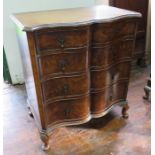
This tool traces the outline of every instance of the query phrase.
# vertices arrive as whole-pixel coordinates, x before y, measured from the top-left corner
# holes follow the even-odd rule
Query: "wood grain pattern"
[[[54,101],[58,99],[62,99],[72,97],[77,95],[77,96],[90,93],[89,92],[89,83],[88,75],[86,74],[82,75],[68,76],[63,76],[58,78],[54,78],[46,81],[42,83],[42,85],[43,97],[45,101],[51,99]]]
[[[110,0],[110,5],[113,6],[120,8],[129,10],[136,11],[140,12],[142,14],[142,18],[140,19],[139,20],[138,26],[136,34],[136,41],[134,53],[134,57],[140,59],[137,62],[137,64],[144,67],[145,65],[145,54],[146,38],[147,21],[148,11],[148,0],[117,0]]]
[[[125,61],[127,62],[122,62],[118,64],[116,64],[113,66],[107,69],[93,70],[91,72],[91,90],[94,91],[101,90],[110,85],[112,85],[112,84],[122,80],[127,79],[127,80],[129,79],[130,67],[130,61]],[[99,81],[101,82],[98,82]]]
[[[124,118],[127,116],[127,93],[130,73],[130,69],[134,46],[137,21],[140,17],[139,13],[125,11],[109,7],[101,6],[100,7],[76,9],[73,12],[71,21],[68,19],[70,16],[63,17],[62,23],[61,27],[57,25],[55,19],[48,19],[48,22],[54,22],[48,26],[43,17],[49,17],[57,13],[57,18],[63,13],[67,15],[71,10],[41,12],[16,15],[16,18],[25,25],[25,29],[27,34],[29,49],[24,52],[29,52],[31,61],[32,72],[31,72],[34,82],[35,91],[37,99],[35,103],[29,102],[33,110],[31,111],[35,114],[36,109],[34,105],[38,105],[39,115],[41,122],[40,137],[44,144],[43,149],[45,150],[49,148],[48,142],[52,129],[62,126],[84,123],[94,117],[100,117],[106,114],[117,104],[124,106],[123,111]],[[74,16],[75,11],[77,16],[85,12],[88,11],[86,15],[81,19],[80,24],[75,26],[74,20],[80,21]],[[39,16],[41,26],[37,27],[34,19],[38,19]],[[68,27],[64,27],[63,22],[65,22],[68,21]],[[27,30],[26,28],[28,23],[30,26]],[[85,25],[81,25],[81,21],[85,23]],[[53,25],[58,26],[53,28],[52,29]],[[70,27],[73,23],[74,27]],[[89,17],[89,20],[85,19]]]
[[[103,113],[114,104],[116,103],[123,102],[125,103],[126,102],[127,90],[128,81],[124,81],[126,80],[120,82],[116,82],[118,83],[112,85],[108,87],[103,90],[97,92],[96,90],[96,92],[92,92],[91,99],[91,113],[94,115],[102,115],[102,113]]]
[[[123,20],[123,22],[120,20],[119,20],[115,22],[104,23],[98,24],[94,24],[93,29],[94,33],[93,34],[93,44],[99,44],[109,42],[115,40],[115,39],[126,35],[130,35],[132,36],[134,35],[136,23],[134,23],[132,19],[131,23],[130,20]]]
[[[69,122],[75,122],[79,120],[84,120],[88,118],[90,114],[90,105],[89,96],[85,96],[78,99],[54,102],[54,103],[47,104],[45,107],[46,110],[47,120],[48,125],[51,125],[54,129],[54,126],[62,123]]]
[[[141,17],[141,14],[137,12],[130,11],[114,8],[109,6],[101,5],[100,6],[81,8],[77,8],[60,10],[46,11],[34,12],[15,14],[11,16],[11,17],[16,24],[23,30],[27,31],[31,31],[39,29],[54,27],[71,26],[83,25],[88,24],[102,22],[106,22],[123,18]]]
[[[95,45],[92,47],[92,51],[91,56],[92,54],[93,59],[91,59],[91,69],[95,69],[103,67],[102,68],[102,69],[105,68],[105,69],[108,68],[113,65],[119,62],[119,61],[126,60],[131,60],[133,53],[134,52],[130,49],[133,49],[134,45],[134,37],[126,39],[125,38],[117,39],[113,41],[112,42],[107,44]]]
[[[86,48],[80,48],[82,49],[67,50],[62,52],[60,51],[54,54],[50,54],[38,57],[39,66],[40,74],[40,75],[42,79],[46,79],[49,77],[60,76],[65,75],[69,75],[74,73],[74,74],[78,73],[82,73],[88,70],[88,65],[87,61],[88,49]]]
[[[106,116],[90,120],[89,122],[78,126],[63,127],[52,130],[52,134],[49,140],[49,144],[51,148],[47,152],[43,152],[40,147],[40,142],[39,135],[37,132],[38,130],[34,121],[31,117],[28,117],[25,98],[26,94],[26,90],[24,85],[8,86],[3,89],[3,96],[4,100],[3,104],[4,120],[4,124],[3,151],[5,155],[16,155],[18,154],[23,155],[27,154],[28,155],[75,155],[108,155],[112,154],[117,155],[129,155],[151,155],[151,107],[150,100],[143,100],[142,95],[144,94],[143,85],[144,87],[147,81],[143,79],[147,79],[150,72],[150,67],[140,68],[138,66],[132,70],[128,94],[128,100],[130,108],[129,111],[129,120],[125,120],[120,117],[120,107],[112,107],[112,111],[109,112]]]
[[[82,29],[78,28],[76,29],[70,28],[69,30],[63,29],[65,30],[58,28],[60,29],[53,30],[49,29],[41,31],[39,31],[35,32],[35,38],[38,51],[39,52],[45,51],[48,50],[54,50],[58,49],[73,48],[82,47],[86,45],[87,45],[88,37],[88,32],[89,32],[87,28],[82,27]],[[76,40],[76,45],[75,43]]]

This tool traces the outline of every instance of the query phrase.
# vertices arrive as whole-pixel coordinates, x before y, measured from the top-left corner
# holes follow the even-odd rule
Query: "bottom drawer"
[[[46,117],[47,125],[57,125],[61,123],[62,124],[66,122],[69,122],[74,123],[76,121],[84,121],[89,116],[90,112],[90,102],[89,97],[82,97],[84,98],[68,100],[55,102],[51,103],[52,104],[45,105]]]
[[[128,82],[122,82],[115,84],[105,89],[104,91],[100,92],[92,93],[91,96],[91,112],[94,114],[98,114],[103,112],[113,104],[118,102],[126,100],[128,87]]]

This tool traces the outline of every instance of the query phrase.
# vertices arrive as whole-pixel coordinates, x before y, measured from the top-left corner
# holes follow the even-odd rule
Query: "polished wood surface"
[[[63,101],[59,101],[51,103],[50,103],[47,105],[45,105],[46,112],[47,116],[48,114],[47,121],[48,126],[58,126],[62,124],[66,123],[67,126],[67,122],[69,123],[71,121],[75,122],[81,120],[82,122],[85,118],[89,117],[90,107],[90,101],[89,97],[85,96],[87,97],[82,97],[75,99]]]
[[[86,71],[87,69],[87,61],[88,50],[86,47],[82,47],[82,48],[71,50],[73,49],[69,49],[62,51],[64,52],[58,51],[52,53],[54,54],[47,54],[43,53],[42,52],[43,56],[39,56],[38,62],[40,67],[39,68],[40,72],[40,76],[41,76],[43,80],[49,78],[47,77],[52,77],[65,74],[65,75],[69,75],[73,73],[82,73]]]
[[[113,22],[97,24],[94,24],[93,31],[94,29],[93,38],[93,44],[97,44],[101,43],[101,44],[115,40],[120,37],[128,35],[134,35],[135,31],[135,24],[132,19],[131,21],[130,19],[127,20],[123,19],[125,20],[120,20]]]
[[[27,54],[27,58],[22,58],[29,60],[30,64],[26,70],[25,74],[32,74],[29,76],[33,77],[33,81],[26,80],[27,85],[33,82],[34,88],[28,87],[27,91],[35,88],[35,96],[37,100],[36,102],[30,98],[28,92],[28,102],[34,116],[34,117],[39,125],[40,137],[44,144],[43,149],[45,150],[49,148],[48,144],[50,132],[54,129],[61,126],[85,123],[94,117],[101,117],[108,113],[114,106],[120,104],[123,108],[122,112],[124,119],[128,116],[127,112],[128,108],[127,101],[127,95],[131,63],[135,42],[136,29],[138,20],[140,17],[140,13],[130,12],[110,7],[100,6],[93,8],[96,12],[98,10],[99,14],[104,12],[100,18],[100,22],[96,21],[96,14],[93,21],[87,23],[85,19],[85,25],[82,24],[71,26],[74,22],[70,22],[67,27],[55,25],[56,27],[52,25],[45,27],[46,23],[39,27],[29,27],[29,29],[24,29],[27,32],[22,32],[23,28],[17,30],[24,36],[25,40],[23,41],[22,37],[20,38],[21,46],[27,49],[22,51]],[[36,13],[31,14],[26,14],[15,15],[16,19],[25,24],[19,17],[21,17],[25,20],[28,18],[24,16],[33,17],[40,14]],[[40,20],[46,15],[50,16],[53,15],[53,11],[48,13],[43,11]],[[81,15],[81,9],[75,9],[75,12],[79,12]],[[90,8],[84,8],[87,10],[93,10]],[[57,15],[62,14],[62,10]],[[26,62],[23,66],[27,67]],[[68,10],[64,12],[69,12],[72,10]],[[118,12],[115,15],[114,11]],[[89,11],[87,16],[90,16]],[[107,13],[110,15],[106,17]]]
[[[69,48],[73,48],[82,47],[87,45],[87,41],[89,36],[88,37],[89,32],[86,26],[82,28],[75,28],[77,29],[72,28],[68,29],[69,30],[65,29],[64,30],[59,28],[60,29],[50,30],[50,29],[38,31],[35,32],[36,46],[37,44],[38,51],[42,51],[56,50],[64,48],[64,49]],[[76,45],[75,43],[76,40]]]
[[[63,77],[63,76],[48,80],[42,83],[43,97],[44,100],[47,101],[51,99],[52,101],[64,99],[70,98],[87,94],[89,93],[89,90],[88,75],[86,74],[82,75],[68,76]],[[51,89],[52,88],[54,89]]]
[[[117,0],[110,0],[110,5],[113,6],[124,9],[140,12],[142,14],[142,18],[139,21],[136,36],[136,44],[135,48],[134,57],[139,58],[140,58],[137,62],[139,65],[144,66],[145,64],[145,56],[146,40],[146,35],[147,25],[148,9],[148,0]]]
[[[45,11],[32,12],[15,14],[11,16],[14,21],[22,30],[29,31],[50,27],[56,27],[82,25],[94,23],[99,22],[108,22],[108,21],[120,19],[126,17],[128,18],[133,17],[141,17],[141,14],[137,12],[130,11],[119,9],[104,5],[98,5],[100,6],[90,7],[76,8],[59,10]]]

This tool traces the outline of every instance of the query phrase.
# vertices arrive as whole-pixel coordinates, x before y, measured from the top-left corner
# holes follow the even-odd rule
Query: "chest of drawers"
[[[122,112],[124,118],[128,118],[127,111],[128,107],[127,100],[127,95],[130,71],[130,67],[135,40],[135,36],[138,19],[142,16],[140,13],[128,11],[106,6],[97,6],[90,8],[85,8],[51,11],[27,13],[16,14],[11,16],[17,27],[18,36],[22,55],[24,70],[25,81],[28,98],[28,103],[33,114],[38,127],[40,131],[40,137],[44,144],[43,149],[45,150],[49,148],[48,141],[52,130],[58,127],[85,123],[91,119],[103,116],[111,110],[113,106],[119,104],[123,107]]]

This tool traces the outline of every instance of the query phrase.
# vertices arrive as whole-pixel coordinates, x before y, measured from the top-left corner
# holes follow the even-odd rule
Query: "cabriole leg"
[[[42,148],[43,151],[45,151],[49,149],[50,148],[49,145],[49,137],[47,133],[42,131],[40,133],[40,137],[43,143]]]
[[[124,104],[126,105],[123,105],[122,112],[122,117],[126,119],[130,116],[128,114],[127,111],[129,108],[128,104]]]

